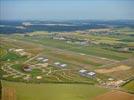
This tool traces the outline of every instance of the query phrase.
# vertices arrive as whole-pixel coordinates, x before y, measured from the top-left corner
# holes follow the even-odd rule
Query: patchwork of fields
[[[132,38],[125,33],[119,37],[118,35],[108,35],[102,36],[98,34],[83,34],[78,32],[60,33],[52,33],[48,34],[47,32],[32,32],[34,33],[23,34],[1,35],[0,40],[1,45],[0,50],[0,58],[1,62],[0,71],[0,77],[2,80],[3,92],[2,96],[3,100],[48,100],[106,100],[110,95],[119,100],[123,100],[121,97],[117,98],[113,96],[123,95],[124,100],[130,100],[131,96],[123,92],[117,91],[111,92],[107,92],[114,89],[119,89],[128,92],[133,93],[134,91],[133,89],[134,65],[133,61],[134,59],[133,43]],[[115,29],[114,32],[118,32],[120,31]],[[127,35],[127,39],[123,38]],[[128,83],[126,82],[131,81]]]
[[[25,57],[25,56],[20,59],[19,59],[19,55],[13,52],[11,52],[7,50],[8,54],[1,58],[1,59],[3,62],[8,61],[10,67],[14,69],[27,75],[28,73],[23,71],[22,68],[25,62],[25,64],[35,66],[40,66],[37,68],[41,71],[35,71],[31,72],[31,77],[33,78],[29,80],[31,81],[36,82],[58,82],[56,81],[63,82],[78,82],[90,83],[94,83],[96,80],[96,78],[91,78],[81,77],[79,74],[79,70],[84,69],[91,71],[105,64],[110,63],[116,62],[116,61],[108,59],[103,59],[100,57],[93,56],[87,55],[81,55],[80,53],[76,53],[71,51],[65,51],[60,49],[48,47],[41,45],[38,46],[35,42],[35,44],[28,42],[17,40],[11,39],[8,40],[4,38],[1,38],[2,42],[1,42],[5,48],[7,43],[9,47],[7,48],[20,48],[20,44],[21,46],[21,48],[26,49],[24,50],[32,54],[32,57],[30,58]],[[26,81],[22,79],[24,78],[23,77],[13,78],[9,74],[9,77],[2,77],[5,79],[11,80],[15,80]],[[37,61],[36,59],[40,57],[44,57],[50,60],[44,63]],[[54,64],[56,62],[64,63],[68,66],[65,68],[61,68]],[[35,80],[36,76],[41,76],[43,77],[42,80]],[[50,65],[47,67],[40,67],[44,64],[45,64],[47,63]],[[10,61],[7,60],[9,59],[4,59],[8,57],[9,57]],[[16,60],[20,60],[18,61],[20,62],[16,62]],[[10,55],[10,54],[12,54],[11,58]],[[42,71],[45,70],[45,72]],[[17,42],[18,44],[15,43]],[[34,49],[34,53],[33,51]],[[10,40],[10,43],[9,41]],[[37,48],[39,49],[36,49]],[[6,49],[5,50],[6,52]]]

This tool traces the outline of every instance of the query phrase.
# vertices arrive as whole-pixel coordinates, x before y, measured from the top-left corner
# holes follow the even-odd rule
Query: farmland
[[[74,84],[31,84],[19,83],[19,84],[16,82],[12,82],[2,81],[3,87],[11,87],[15,89],[16,89],[16,95],[18,99],[16,100],[38,100],[36,99],[41,100],[45,100],[43,99],[48,100],[46,99],[55,100],[64,100],[62,99],[67,100],[92,100],[92,98],[93,98],[97,95],[103,94],[104,93],[108,91],[107,89],[101,88],[94,86],[90,85]],[[53,97],[52,95],[53,93]]]
[[[9,47],[11,43],[11,47],[9,48],[13,48],[22,45],[21,47],[24,46],[23,48],[25,48],[27,52],[31,52],[34,59],[28,58],[32,60],[28,60],[24,55],[24,59],[20,59],[20,61],[18,62],[13,62],[16,64],[11,63],[11,67],[18,71],[19,71],[25,74],[29,74],[27,73],[22,71],[21,65],[22,67],[23,65],[24,64],[20,62],[28,62],[26,63],[32,65],[36,65],[40,66],[44,64],[38,62],[36,59],[42,56],[43,56],[50,59],[49,60],[47,63],[51,64],[47,67],[49,68],[45,67],[43,68],[43,66],[37,69],[44,71],[43,70],[43,69],[46,70],[46,72],[42,73],[35,72],[35,71],[30,72],[31,74],[33,73],[35,75],[34,73],[38,73],[39,75],[46,74],[44,77],[46,78],[44,79],[48,79],[48,77],[51,77],[49,80],[39,80],[42,82],[45,81],[54,81],[54,79],[59,80],[63,80],[67,82],[71,81],[74,82],[82,82],[83,79],[83,82],[94,83],[95,81],[94,79],[90,78],[80,77],[80,75],[78,75],[78,71],[83,68],[91,70],[95,69],[100,66],[107,63],[111,62],[112,64],[114,61],[107,59],[102,59],[98,57],[93,56],[81,55],[81,54],[69,51],[64,51],[60,49],[48,47],[41,45],[39,46],[34,44],[29,42],[25,42],[21,40],[15,40],[15,43],[13,40],[15,39],[10,39],[9,37],[10,43],[5,38],[1,38],[3,39],[2,41],[3,45],[9,44],[8,45]],[[64,69],[56,67],[54,64],[56,61],[61,63],[65,63],[69,66],[68,67]],[[42,50],[42,53],[36,56],[37,52],[41,52],[39,51]],[[34,76],[31,80],[32,81],[36,81]],[[38,46],[39,48],[39,50],[33,48],[35,48]],[[7,77],[8,79],[13,80],[15,80],[8,77]],[[16,42],[16,41],[20,44],[15,44]],[[48,72],[50,72],[50,75],[48,75]],[[32,50],[34,49],[34,54]],[[60,76],[61,79],[59,79],[59,76]],[[51,80],[50,80],[51,78],[53,79]],[[58,76],[58,78],[56,77],[57,76]],[[12,44],[11,42],[12,40]],[[55,74],[56,76],[54,76]],[[60,72],[61,71],[63,72]],[[59,72],[61,73],[58,73]],[[5,78],[6,80],[6,77]],[[90,80],[92,81],[89,81]]]
[[[16,100],[16,90],[14,88],[4,87],[2,89],[3,94],[2,92],[2,100]]]
[[[128,59],[126,58],[131,57],[131,54],[127,53],[126,54],[112,51],[111,50],[107,50],[97,46],[91,45],[87,47],[83,46],[80,46],[76,44],[69,44],[63,41],[61,42],[60,40],[56,40],[50,39],[45,36],[44,35],[44,39],[43,36],[33,36],[31,37],[25,37],[25,40],[30,41],[37,43],[43,44],[43,45],[47,46],[61,49],[66,50],[67,50],[80,53],[85,53],[83,54],[98,56],[111,59],[119,60]],[[20,37],[15,37],[20,39],[22,38]]]
[[[123,84],[123,89],[124,89],[130,92],[134,93],[134,80],[133,80],[131,81],[130,81],[124,85]]]
[[[106,93],[97,97],[94,99],[92,100],[133,100],[134,98],[134,96],[132,94],[124,93],[126,92],[116,91],[113,91]],[[109,97],[110,97],[110,98],[109,99]]]
[[[55,99],[62,100],[91,100],[95,98],[100,95],[105,96],[105,93],[114,89],[118,90],[117,94],[123,93],[119,91],[121,90],[128,92],[133,93],[133,82],[127,83],[129,81],[134,78],[134,70],[133,66],[134,54],[133,47],[134,45],[132,40],[133,30],[129,29],[118,29],[120,30],[114,29],[94,29],[81,31],[67,32],[51,32],[39,31],[31,32],[23,34],[17,34],[19,33],[8,35],[4,34],[0,35],[0,42],[1,46],[0,49],[1,71],[0,69],[3,91],[3,98],[5,98],[6,94],[12,95],[13,100],[38,100],[36,99],[42,100],[46,99],[55,100]],[[124,98],[129,98],[123,91]],[[112,95],[116,96],[112,91]],[[126,34],[127,31],[130,34]],[[11,94],[8,92],[12,91]],[[39,95],[36,97],[34,96]],[[53,94],[53,96],[50,95]]]

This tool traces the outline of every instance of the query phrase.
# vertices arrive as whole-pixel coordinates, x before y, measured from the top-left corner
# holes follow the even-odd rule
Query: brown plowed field
[[[134,100],[134,94],[130,94],[125,92],[119,91],[112,91],[107,93],[106,93],[102,95],[98,96],[94,99],[92,100]]]
[[[109,68],[97,69],[96,72],[101,73],[105,73],[103,74],[107,73],[111,73],[114,72],[127,70],[131,69],[131,67],[124,65],[120,65],[120,66]]]
[[[16,92],[14,88],[4,87],[2,89],[2,100],[16,100]]]

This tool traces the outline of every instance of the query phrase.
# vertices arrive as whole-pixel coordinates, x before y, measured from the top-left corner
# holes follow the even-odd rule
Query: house
[[[81,70],[79,70],[80,75],[82,76],[86,76],[87,70],[83,69]]]

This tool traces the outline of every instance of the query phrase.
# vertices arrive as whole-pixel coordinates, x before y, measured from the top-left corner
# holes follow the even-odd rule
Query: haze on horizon
[[[134,8],[133,3],[134,5],[134,0],[0,0],[0,20],[82,20],[88,19],[101,20],[108,20],[127,19],[134,19]]]

